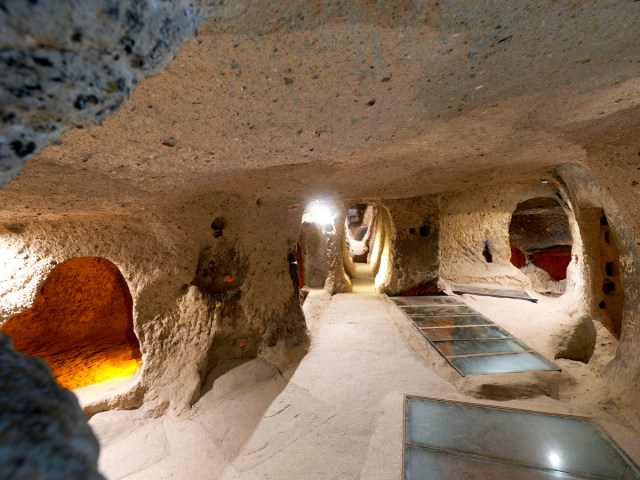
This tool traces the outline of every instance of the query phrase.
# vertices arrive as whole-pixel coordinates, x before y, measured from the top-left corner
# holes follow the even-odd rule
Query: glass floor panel
[[[526,346],[514,339],[500,340],[470,341],[446,341],[438,342],[434,345],[445,357],[449,357],[469,355],[497,353],[506,353],[523,352],[529,350]]]
[[[460,300],[454,297],[440,296],[415,296],[411,297],[390,297],[398,306],[406,305],[463,305],[464,303]]]
[[[502,339],[511,337],[508,333],[499,327],[495,326],[480,326],[478,327],[470,326],[468,327],[456,327],[432,329],[421,328],[422,333],[430,340],[434,342],[445,340],[473,340],[496,339]]]
[[[453,453],[411,446],[407,446],[405,452],[405,480],[474,480],[478,479],[521,480],[570,480],[592,478],[572,475],[556,471],[537,470],[525,467],[493,462],[488,459],[470,457],[465,455],[458,455]]]
[[[414,397],[405,397],[405,442],[407,450],[415,445],[447,452],[470,459],[570,474],[580,477],[623,480],[640,479],[640,472],[596,424],[585,418],[547,414]],[[426,457],[416,460],[415,454],[407,451],[405,457],[405,472],[416,463],[427,461]],[[519,477],[501,475],[477,478],[547,478],[543,477]],[[414,464],[407,465],[412,454]],[[454,475],[448,478],[465,478]]]
[[[475,325],[493,325],[493,322],[480,315],[467,315],[465,316],[451,316],[439,317],[409,316],[414,323],[420,328],[449,327]]]
[[[515,353],[467,357],[449,358],[449,362],[463,375],[507,373],[511,373],[546,370],[558,370],[560,369],[540,355],[534,352],[527,353]]]
[[[457,372],[464,376],[469,375],[559,370],[557,366],[537,353],[490,320],[464,304],[460,305],[419,305],[414,303],[414,299],[447,298],[451,297],[391,297],[403,313],[410,319],[423,335],[438,351]]]
[[[532,302],[537,303],[537,299],[529,295],[525,290],[520,288],[514,289],[509,289],[497,287],[490,285],[457,284],[456,284],[454,282],[452,289],[454,293],[463,294],[473,294],[477,295],[498,297],[527,300]]]
[[[478,312],[465,305],[448,305],[438,306],[440,305],[427,306],[421,305],[423,306],[400,306],[404,313],[408,315],[435,316],[464,315],[478,315]]]

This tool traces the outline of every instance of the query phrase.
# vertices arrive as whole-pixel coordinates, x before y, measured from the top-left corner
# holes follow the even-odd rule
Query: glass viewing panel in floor
[[[526,353],[496,354],[490,354],[481,356],[459,357],[449,359],[450,363],[459,371],[464,371],[466,375],[517,372],[552,370],[556,370],[555,365],[548,361],[543,357],[535,352],[528,352]]]
[[[475,341],[446,341],[438,342],[437,348],[446,358],[450,358],[459,356],[463,357],[471,355],[479,355],[491,353],[509,353],[524,352],[528,351],[528,347],[515,339],[497,339],[499,340]]]
[[[395,302],[399,306],[406,305],[410,306],[423,305],[462,305],[465,303],[455,297],[445,296],[407,296],[405,297],[393,297]]]
[[[440,341],[471,340],[476,340],[503,339],[512,337],[508,333],[499,327],[495,326],[462,326],[464,327],[438,328],[419,328],[427,338],[433,342]]]
[[[452,316],[434,317],[428,317],[409,315],[411,319],[419,328],[423,327],[427,328],[434,327],[446,327],[467,326],[476,325],[474,326],[491,325],[494,324],[489,321],[488,324],[485,317],[478,315]]]
[[[460,315],[470,314],[471,315],[479,313],[465,305],[403,305],[399,307],[408,315],[427,316]]]
[[[532,302],[537,303],[537,299],[529,295],[524,289],[520,288],[511,289],[498,287],[491,285],[458,284],[457,284],[452,284],[452,289],[454,293],[464,294],[465,293],[485,296],[489,296],[506,298],[527,300]]]
[[[454,297],[428,296],[424,297],[390,297],[424,337],[446,359],[448,363],[462,375],[470,375],[551,370],[560,370],[557,366],[534,351],[489,319]],[[451,303],[428,304],[433,300],[441,301],[451,298]]]
[[[426,480],[479,478],[486,479],[596,479],[640,480],[640,471],[595,422],[587,418],[542,413],[407,396],[405,400],[405,441],[404,480]]]

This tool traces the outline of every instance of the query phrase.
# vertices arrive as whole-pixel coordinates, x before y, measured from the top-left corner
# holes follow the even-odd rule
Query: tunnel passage
[[[546,272],[552,281],[559,282],[566,279],[567,267],[571,260],[572,239],[567,215],[558,201],[549,197],[538,197],[519,203],[512,216],[509,231],[511,251],[511,263],[522,270],[530,276],[540,277],[539,270]],[[542,282],[532,282],[535,289],[543,293],[548,293],[550,289],[545,288]],[[555,293],[564,293],[564,285],[555,286]]]
[[[345,221],[347,243],[352,261],[358,263],[368,263],[370,259],[370,255],[372,248],[372,240],[375,239],[375,232],[377,212],[376,207],[370,204],[356,204],[349,208]]]
[[[52,270],[37,294],[32,308],[9,319],[0,330],[12,338],[16,349],[32,356],[44,359],[49,365],[58,382],[66,388],[73,389],[108,380],[133,375],[141,365],[141,354],[138,341],[133,330],[133,301],[126,282],[119,270],[113,263],[103,258],[89,257],[80,257],[66,261]]]

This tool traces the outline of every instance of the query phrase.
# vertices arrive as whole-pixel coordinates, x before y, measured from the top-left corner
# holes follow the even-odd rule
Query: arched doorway
[[[345,222],[346,239],[352,261],[356,263],[369,263],[371,258],[372,245],[375,238],[375,234],[377,211],[376,207],[371,204],[355,204],[349,208]]]
[[[509,232],[511,251],[511,263],[529,276],[534,290],[546,294],[560,294],[564,293],[566,286],[567,267],[571,260],[571,253],[573,241],[567,215],[558,201],[550,197],[537,197],[518,204],[512,216],[509,228]]]
[[[133,330],[133,301],[126,282],[116,265],[104,258],[90,257],[80,257],[66,261],[53,269],[39,290],[32,308],[9,319],[0,329],[4,333],[12,337],[16,349],[29,355],[44,359],[49,365],[58,382],[66,388],[74,389],[115,378],[126,377],[135,373],[141,364],[141,354],[138,340]]]

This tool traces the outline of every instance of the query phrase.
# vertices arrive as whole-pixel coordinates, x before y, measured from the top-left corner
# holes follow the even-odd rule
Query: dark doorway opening
[[[369,263],[371,258],[371,254],[373,243],[375,239],[375,232],[377,216],[377,210],[375,206],[371,204],[357,204],[350,207],[346,217],[345,224],[346,238],[350,256],[355,263]]]
[[[512,216],[509,231],[511,251],[511,261],[513,265],[520,269],[531,278],[534,289],[540,293],[560,294],[564,293],[568,266],[571,260],[571,254],[573,242],[570,230],[568,217],[560,203],[552,197],[538,197],[519,203]]]

